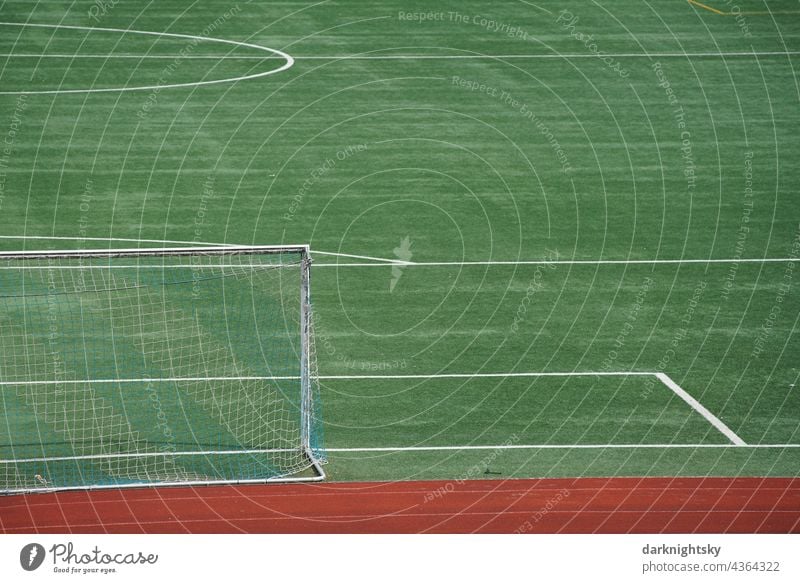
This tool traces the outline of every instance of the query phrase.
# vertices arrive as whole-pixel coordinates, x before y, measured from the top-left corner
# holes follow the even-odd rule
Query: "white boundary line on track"
[[[120,33],[124,34],[145,35],[202,41],[249,48],[267,52],[276,58],[285,59],[285,64],[275,69],[238,77],[181,83],[128,87],[100,88],[60,89],[15,91],[0,91],[0,95],[68,94],[83,93],[123,92],[167,89],[185,87],[193,87],[226,83],[232,83],[260,78],[287,70],[295,63],[292,56],[279,50],[255,44],[217,38],[205,37],[195,35],[113,28],[50,24],[23,23],[0,21],[0,26],[30,28],[63,29]]]
[[[734,445],[741,446],[748,445],[742,439],[723,422],[677,384],[667,374],[659,372],[655,375],[660,381],[701,415],[711,424],[731,441]]]

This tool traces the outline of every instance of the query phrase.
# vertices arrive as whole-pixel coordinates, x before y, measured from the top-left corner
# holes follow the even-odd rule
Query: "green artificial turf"
[[[255,244],[309,243],[315,251],[450,265],[391,266],[364,259],[317,254],[312,275],[320,375],[397,375],[642,372],[665,373],[749,445],[800,445],[798,263],[800,252],[799,88],[800,2],[737,0],[742,16],[719,14],[682,0],[443,2],[182,2],[110,2],[100,13],[95,2],[0,2],[0,22],[62,25],[58,28],[0,25],[0,92],[30,92],[0,95],[0,230],[2,250],[158,246],[160,242]],[[726,437],[654,376],[323,379],[322,401],[331,480],[612,475],[798,475],[800,448],[725,447]],[[297,59],[286,71],[252,79],[196,84],[256,75],[285,65],[279,54],[250,47],[175,36],[145,35],[142,31],[211,37],[277,49]],[[36,425],[35,413],[7,402],[4,415]],[[131,421],[153,414],[145,408],[114,412]],[[728,2],[707,0],[708,7],[728,13]],[[0,313],[0,326],[14,326],[14,316]],[[88,31],[87,26],[140,32]],[[57,238],[115,238],[108,242]],[[186,432],[196,422],[184,415]]]

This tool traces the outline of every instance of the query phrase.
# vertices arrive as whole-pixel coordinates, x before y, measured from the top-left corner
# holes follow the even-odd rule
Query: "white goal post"
[[[310,287],[310,254],[308,245],[276,246],[0,252],[0,493],[141,486],[322,480],[324,457]]]

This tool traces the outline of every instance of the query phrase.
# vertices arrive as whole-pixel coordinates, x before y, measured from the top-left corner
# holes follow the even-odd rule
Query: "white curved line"
[[[64,25],[0,22],[0,26],[9,26],[81,30],[135,34],[189,39],[227,44],[239,47],[245,47],[264,51],[287,60],[285,64],[276,69],[244,76],[213,80],[171,84],[128,87],[76,89],[34,90],[24,91],[0,91],[0,95],[91,93],[139,91],[185,87],[192,87],[241,81],[264,77],[287,70],[295,63],[294,58],[282,51],[255,44],[223,39],[176,33],[167,33],[126,29]]]

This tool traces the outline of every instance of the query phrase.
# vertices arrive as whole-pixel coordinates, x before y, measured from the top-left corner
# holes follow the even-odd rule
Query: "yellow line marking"
[[[718,15],[727,16],[757,16],[780,15],[793,15],[800,14],[800,11],[742,11],[734,13],[732,12],[725,12],[712,7],[695,0],[687,0],[688,3]]]
[[[697,6],[701,8],[719,15],[727,15],[729,14],[714,8],[701,3],[695,0],[687,0],[688,3]]]

